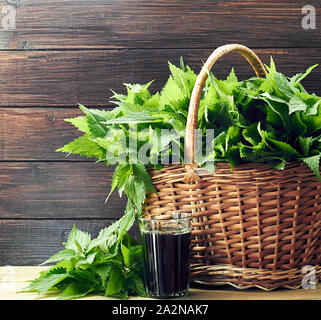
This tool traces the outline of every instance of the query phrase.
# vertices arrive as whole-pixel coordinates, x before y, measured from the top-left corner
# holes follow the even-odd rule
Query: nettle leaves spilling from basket
[[[131,247],[127,232],[133,224],[135,215],[144,214],[144,202],[156,193],[150,174],[167,167],[168,163],[179,162],[183,165],[189,162],[214,172],[217,163],[229,163],[231,169],[246,163],[263,163],[282,172],[290,162],[304,162],[320,180],[319,165],[321,154],[321,98],[306,91],[300,82],[317,66],[312,66],[305,72],[288,77],[278,72],[272,58],[269,66],[264,67],[245,46],[227,46],[214,52],[198,77],[181,59],[179,68],[169,62],[170,75],[164,87],[157,93],[151,95],[149,88],[152,82],[145,84],[125,84],[127,94],[114,93],[111,101],[118,106],[112,110],[90,109],[79,105],[84,115],[67,120],[84,134],[57,151],[97,158],[97,162],[104,162],[108,165],[116,165],[113,177],[110,195],[117,187],[120,197],[125,192],[128,201],[124,216],[117,224],[102,230],[97,238],[93,240],[85,233],[74,228],[65,248],[46,262],[61,261],[34,281],[27,290],[43,293],[54,287],[60,288],[62,298],[81,297],[89,292],[126,297],[130,294],[144,294],[142,271],[142,255],[140,246],[136,244]],[[240,82],[232,69],[226,80],[218,80],[210,70],[216,60],[227,51],[238,51],[248,59],[259,77],[255,77]],[[197,147],[186,143],[188,136],[199,141]],[[191,103],[198,100],[200,104],[189,113]],[[199,127],[196,133],[185,129],[189,126]],[[263,258],[258,257],[259,264],[263,266]],[[245,265],[244,256],[241,265]],[[229,253],[229,260],[234,257]]]

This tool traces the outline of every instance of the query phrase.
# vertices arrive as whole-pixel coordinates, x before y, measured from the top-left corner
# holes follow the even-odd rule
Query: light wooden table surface
[[[243,290],[239,290],[229,286],[219,287],[213,287],[209,289],[201,289],[191,288],[189,296],[179,300],[321,300],[321,283],[316,286],[316,289],[311,289],[307,290],[301,289],[294,290],[282,289],[266,292],[256,288]],[[28,285],[28,280],[32,280],[38,277],[40,271],[47,269],[47,267],[29,266],[7,266],[3,267],[0,267],[0,300],[33,300],[37,298],[37,294],[25,293],[18,293],[16,292],[24,288]],[[89,296],[81,299],[88,300],[109,300],[113,298],[98,296]],[[52,294],[46,294],[40,299],[52,300],[56,299],[56,296]],[[136,297],[131,297],[130,299],[140,300],[144,298]]]

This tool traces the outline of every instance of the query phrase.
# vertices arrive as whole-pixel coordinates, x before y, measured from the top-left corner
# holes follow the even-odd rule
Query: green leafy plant
[[[270,67],[266,66],[268,72],[265,78],[254,77],[244,81],[238,81],[233,68],[226,80],[219,80],[210,72],[205,83],[199,109],[198,126],[205,136],[207,129],[214,129],[215,134],[210,154],[195,159],[201,167],[210,160],[214,164],[220,162],[229,162],[232,168],[242,163],[251,162],[264,162],[275,168],[282,170],[288,162],[297,161],[305,162],[320,179],[319,164],[321,153],[321,97],[308,93],[300,82],[310,74],[316,65],[311,67],[304,73],[299,73],[289,78],[277,71],[272,57]],[[182,164],[184,160],[184,138],[189,102],[197,75],[187,66],[181,57],[179,68],[169,62],[170,75],[164,87],[158,92],[152,95],[149,90],[150,82],[144,85],[136,84],[125,84],[127,94],[118,94],[113,91],[112,101],[117,107],[110,111],[89,109],[79,105],[85,115],[67,120],[85,134],[58,150],[58,151],[94,157],[108,165],[116,165],[111,191],[117,188],[121,197],[123,191],[139,215],[148,192],[155,192],[148,172],[149,168],[159,169],[163,168],[162,158],[173,156],[173,144],[180,152],[176,155]],[[134,153],[141,148],[146,148],[147,161],[143,161]]]
[[[64,249],[55,254],[42,264],[56,263],[47,270],[40,273],[39,277],[31,282],[22,292],[35,292],[40,296],[48,292],[53,292],[58,293],[58,299],[71,299],[83,297],[91,293],[99,295],[121,297],[119,298],[127,299],[129,295],[134,295],[145,296],[143,257],[142,246],[136,243],[128,233],[135,220],[135,213],[129,209],[122,218],[108,227],[101,230],[97,238],[91,240],[91,235],[85,232],[78,230],[75,225],[69,234],[67,242],[64,243]]]

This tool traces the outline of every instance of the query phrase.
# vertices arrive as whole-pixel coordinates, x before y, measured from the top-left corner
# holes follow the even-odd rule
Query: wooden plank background
[[[156,92],[168,78],[168,61],[178,64],[180,55],[197,72],[213,49],[227,43],[241,43],[250,47],[268,64],[272,54],[279,70],[289,75],[304,71],[309,66],[321,62],[321,34],[319,24],[321,20],[320,1],[312,0],[308,2],[295,0],[270,1],[238,0],[234,1],[218,0],[181,1],[171,0],[148,1],[138,0],[63,0],[57,1],[12,0],[0,2],[16,6],[16,30],[0,30],[0,265],[35,265],[42,262],[59,249],[74,223],[81,229],[91,232],[95,237],[100,230],[122,215],[126,199],[119,199],[116,192],[105,205],[105,199],[109,191],[113,169],[84,158],[56,153],[55,150],[77,136],[78,131],[62,119],[80,114],[76,104],[81,103],[89,107],[110,108],[110,88],[123,93],[123,82],[143,83],[155,79],[151,91]],[[225,77],[233,65],[241,80],[254,74],[246,62],[236,54],[231,54],[216,65],[214,71],[217,77]],[[317,29],[305,30],[301,27],[302,7],[307,4],[315,6],[317,15]],[[318,67],[304,83],[308,90],[321,95],[321,67]],[[131,231],[137,237],[137,227]]]

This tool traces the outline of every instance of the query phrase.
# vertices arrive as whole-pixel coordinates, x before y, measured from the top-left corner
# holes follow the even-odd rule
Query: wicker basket
[[[289,163],[284,170],[271,169],[268,165],[254,163],[240,165],[231,172],[229,164],[220,163],[216,166],[215,173],[211,174],[197,170],[197,166],[194,162],[194,131],[197,125],[197,115],[202,89],[208,73],[216,61],[225,54],[232,51],[239,52],[249,61],[258,76],[264,76],[266,71],[261,61],[251,50],[241,45],[226,45],[215,50],[206,62],[196,81],[190,102],[185,141],[185,150],[188,161],[186,165],[168,165],[163,170],[151,173],[153,184],[158,194],[152,194],[145,204],[145,215],[161,215],[170,211],[193,212],[191,272],[192,281],[210,285],[230,284],[238,288],[247,288],[255,286],[267,290],[283,287],[294,289],[300,287],[305,274],[301,270],[304,265],[314,265],[316,283],[321,273],[321,202],[321,184],[311,170],[302,163]]]

